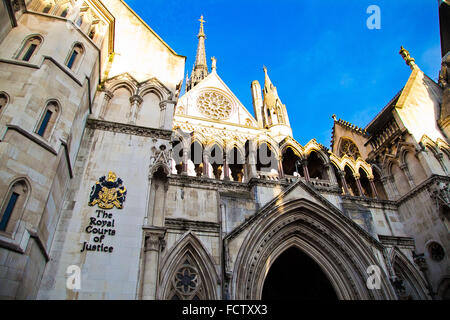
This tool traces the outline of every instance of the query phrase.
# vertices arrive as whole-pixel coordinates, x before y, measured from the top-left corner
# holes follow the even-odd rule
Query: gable
[[[420,69],[416,68],[413,71],[395,107],[395,109],[403,124],[414,137],[416,141],[420,141],[424,134],[434,140],[441,139],[446,140],[441,132],[438,123],[440,112],[440,106],[442,98],[442,92],[440,87],[432,80],[423,73]]]
[[[372,243],[378,246],[380,245],[379,241],[372,235],[350,218],[343,213],[336,205],[338,203],[332,203],[313,188],[301,180],[298,180],[287,188],[253,215],[246,219],[247,220],[237,227],[224,238],[228,241],[237,237],[243,239],[248,232],[263,219],[277,208],[287,206],[288,203],[299,201],[305,201],[316,205],[326,210],[331,215],[330,219],[338,220],[349,226],[351,228],[363,238]]]
[[[176,117],[186,117],[198,119],[209,122],[245,126],[257,128],[257,122],[255,119],[218,75],[215,71],[214,71],[193,88],[182,96],[177,103],[176,112]]]

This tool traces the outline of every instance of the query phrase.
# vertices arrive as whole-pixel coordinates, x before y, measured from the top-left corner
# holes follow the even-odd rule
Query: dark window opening
[[[37,133],[41,136],[44,136],[45,131],[51,118],[52,114],[53,113],[49,110],[47,110],[43,120]]]
[[[11,195],[11,196],[5,211],[0,222],[0,231],[5,231],[9,220],[11,216],[19,196],[20,195],[14,192]]]

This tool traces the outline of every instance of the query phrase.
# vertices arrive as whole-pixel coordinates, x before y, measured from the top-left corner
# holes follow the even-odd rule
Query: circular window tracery
[[[181,266],[179,270],[175,274],[173,281],[173,286],[178,293],[185,297],[188,296],[194,295],[198,289],[200,283],[200,279],[197,271],[194,267],[184,264],[186,265]]]
[[[213,119],[218,120],[223,120],[229,118],[232,112],[232,107],[231,103],[227,97],[222,94],[218,92],[212,91],[203,92],[199,97],[197,101],[197,105],[200,112],[206,116]]]
[[[347,139],[342,139],[342,140],[340,148],[340,157],[346,155],[356,160],[357,158],[361,156],[358,148],[351,140]]]
[[[428,247],[430,255],[433,260],[438,262],[443,260],[445,255],[445,254],[444,250],[442,246],[436,242],[432,242]]]

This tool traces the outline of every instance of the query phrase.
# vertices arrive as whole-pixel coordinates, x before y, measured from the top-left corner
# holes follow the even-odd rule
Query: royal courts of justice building
[[[0,299],[173,299],[177,300],[240,299],[320,299],[365,300],[450,299],[450,189],[450,1],[439,1],[442,56],[440,75],[425,75],[408,50],[399,45],[398,63],[411,70],[409,78],[365,128],[330,114],[323,120],[333,122],[331,146],[327,147],[313,139],[303,146],[294,139],[290,123],[303,120],[289,118],[290,107],[283,104],[269,70],[263,67],[264,83],[248,80],[253,106],[244,106],[219,76],[220,61],[206,56],[205,44],[207,25],[202,16],[192,40],[198,42],[195,63],[190,74],[186,74],[186,57],[176,52],[122,0],[1,0],[0,5]],[[208,34],[208,41],[219,41]]]

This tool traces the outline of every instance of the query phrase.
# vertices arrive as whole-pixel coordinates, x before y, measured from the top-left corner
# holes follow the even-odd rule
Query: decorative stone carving
[[[361,157],[358,147],[350,140],[346,139],[343,139],[340,146],[340,157],[346,155],[354,159],[355,160],[360,157]]]
[[[150,232],[146,234],[145,239],[145,251],[154,251],[158,252],[164,248],[165,246],[164,234],[162,233],[156,233]]]
[[[189,264],[183,264],[180,268],[176,273],[173,279],[173,285],[176,291],[184,297],[188,297],[196,293],[197,290],[201,281],[197,271],[194,267]]]
[[[218,92],[214,91],[206,91],[200,95],[197,101],[197,106],[200,112],[204,115],[210,118],[217,120],[224,120],[229,118],[232,112],[232,105],[228,98],[222,94]]]
[[[151,178],[156,171],[161,167],[162,167],[164,171],[168,176],[170,174],[171,162],[172,161],[171,157],[170,150],[167,150],[167,146],[165,145],[160,145],[158,150],[155,150],[150,160],[150,173],[149,177]]]

